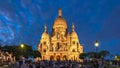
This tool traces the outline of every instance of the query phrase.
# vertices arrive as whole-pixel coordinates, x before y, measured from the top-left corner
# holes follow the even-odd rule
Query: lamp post
[[[96,40],[94,44],[96,48],[96,52],[97,52],[99,44],[100,43]]]
[[[22,42],[20,45],[21,52],[22,50],[22,55],[24,55],[24,48],[25,46]]]
[[[98,56],[97,54],[98,46],[99,46],[99,42],[96,40],[94,44],[94,45],[96,49],[96,60]]]

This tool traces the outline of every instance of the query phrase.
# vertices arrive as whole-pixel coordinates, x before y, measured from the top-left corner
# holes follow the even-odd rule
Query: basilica
[[[41,54],[42,56],[42,60],[72,60],[77,61],[81,60],[79,58],[79,54],[82,53],[83,53],[83,46],[80,44],[78,36],[76,32],[75,31],[75,27],[73,23],[72,26],[72,30],[70,33],[68,30],[68,26],[66,21],[62,16],[62,10],[60,9],[58,9],[58,16],[55,20],[52,27],[52,33],[50,34],[47,33],[47,27],[45,24],[44,28],[44,32],[42,34],[39,45],[38,46],[38,50]]]

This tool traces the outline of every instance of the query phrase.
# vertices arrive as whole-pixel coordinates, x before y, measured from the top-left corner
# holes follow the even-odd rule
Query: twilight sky
[[[66,20],[68,25],[69,31],[71,31],[71,26],[74,21],[75,29],[75,30],[78,34],[80,42],[84,47],[84,51],[86,52],[91,51],[95,51],[94,43],[97,39],[100,43],[99,47],[99,51],[104,49],[108,50],[112,53],[117,54],[119,53],[120,55],[120,0],[0,0],[0,43],[6,45],[6,44],[13,45],[17,45],[21,43],[22,42],[26,43],[30,45],[35,49],[36,49],[38,44],[41,37],[41,35],[44,30],[43,28],[45,24],[48,26],[48,32],[50,33],[53,23],[57,16],[57,11],[60,6],[62,9],[63,16]]]

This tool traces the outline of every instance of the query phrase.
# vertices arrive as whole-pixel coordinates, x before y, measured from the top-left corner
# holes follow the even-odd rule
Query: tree
[[[87,55],[86,53],[80,53],[79,58],[81,59],[85,59]]]
[[[32,46],[22,43],[23,46],[24,44],[24,47],[18,46],[20,48],[17,50],[20,50],[20,54],[24,56],[25,58],[32,57],[32,53],[33,51]]]
[[[15,46],[11,45],[7,46],[9,45],[4,45],[6,46],[2,47],[2,51],[8,52],[13,54],[17,59],[21,56],[23,56],[27,58],[30,57],[32,57],[32,53],[33,51],[32,46],[25,44],[24,43],[24,48],[19,47],[21,46],[13,45]]]
[[[115,58],[115,60],[120,61],[120,55],[116,55]]]
[[[2,47],[0,47],[2,51],[8,52],[13,54],[14,57],[15,55],[16,59],[19,59],[20,56],[24,56],[25,58],[32,57],[41,57],[41,53],[36,50],[34,50],[33,51],[32,46],[22,43],[24,46],[24,47],[19,46],[21,45],[16,46],[18,45],[8,45],[10,46],[6,45]]]
[[[41,57],[41,53],[37,50],[34,50],[32,55],[33,55],[34,58],[39,57]]]
[[[94,59],[99,59],[100,58],[100,54],[96,52],[88,52],[87,55],[88,58],[91,59],[89,58]]]
[[[110,55],[109,51],[105,50],[103,50],[99,52],[100,58],[104,59],[106,56]]]
[[[96,52],[88,52],[87,55],[89,58],[95,58],[95,56]]]

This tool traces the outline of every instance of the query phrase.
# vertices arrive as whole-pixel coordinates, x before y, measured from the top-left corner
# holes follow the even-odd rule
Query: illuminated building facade
[[[47,32],[47,26],[45,25],[43,34],[42,34],[39,45],[38,46],[38,50],[41,54],[42,56],[42,60],[74,60],[78,61],[79,59],[79,54],[82,53],[83,53],[83,46],[79,43],[79,39],[77,33],[75,31],[75,27],[76,26],[72,25],[72,32],[69,33],[68,31],[68,27],[66,21],[62,16],[62,11],[60,8],[58,11],[58,16],[54,22],[52,29],[52,32],[50,36]]]

